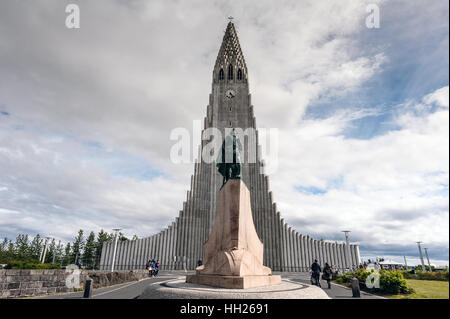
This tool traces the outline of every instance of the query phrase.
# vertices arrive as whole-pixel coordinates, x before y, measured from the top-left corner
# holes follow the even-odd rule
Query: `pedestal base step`
[[[232,289],[243,289],[266,286],[275,285],[281,283],[281,277],[278,275],[260,275],[242,276],[244,277],[236,276],[205,275],[186,275],[186,283],[190,283],[202,285]]]

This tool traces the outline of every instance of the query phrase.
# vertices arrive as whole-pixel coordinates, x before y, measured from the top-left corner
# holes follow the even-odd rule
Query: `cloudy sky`
[[[48,235],[64,241],[72,240],[78,229],[95,230],[121,227],[126,235],[144,237],[159,231],[175,219],[183,205],[194,164],[173,164],[170,160],[170,131],[178,126],[192,129],[193,120],[203,120],[211,87],[212,70],[229,16],[233,16],[249,71],[250,88],[258,127],[279,129],[278,169],[270,174],[271,189],[283,218],[299,232],[328,240],[343,240],[342,229],[351,229],[351,240],[361,245],[361,255],[366,258],[382,256],[402,262],[404,253],[411,263],[419,261],[416,241],[421,240],[428,249],[433,264],[448,264],[449,238],[449,5],[447,1],[342,1],[173,1],[121,0],[71,1],[51,0],[19,1],[0,1],[0,237],[14,238],[19,233]],[[65,7],[71,3],[79,4],[81,12],[80,29],[67,29]],[[380,29],[366,28],[367,7],[372,2],[380,7]]]

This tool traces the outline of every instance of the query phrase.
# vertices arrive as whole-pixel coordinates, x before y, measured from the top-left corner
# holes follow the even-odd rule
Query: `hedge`
[[[395,271],[381,270],[379,271],[380,279],[380,288],[368,288],[365,283],[367,278],[374,270],[368,271],[364,269],[360,269],[355,272],[349,272],[338,276],[337,282],[346,284],[350,283],[352,278],[356,277],[359,281],[361,288],[368,291],[373,292],[395,294],[401,293],[408,294],[414,291],[408,287],[407,282],[403,276],[402,271]]]
[[[432,272],[426,272],[418,271],[416,270],[415,274],[411,274],[410,272],[404,271],[402,276],[406,279],[429,280],[446,281],[449,281],[449,273],[448,271]]]
[[[41,263],[37,261],[33,260],[27,260],[23,261],[13,260],[8,263],[4,268],[5,269],[59,269],[61,268],[59,264],[49,263]]]

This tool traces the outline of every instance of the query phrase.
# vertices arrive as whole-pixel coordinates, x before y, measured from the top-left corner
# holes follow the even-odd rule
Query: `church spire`
[[[230,21],[227,26],[219,52],[216,61],[214,69],[214,82],[223,80],[228,82],[238,80],[243,81],[247,81],[247,69],[245,61],[239,42],[235,27],[230,16]]]

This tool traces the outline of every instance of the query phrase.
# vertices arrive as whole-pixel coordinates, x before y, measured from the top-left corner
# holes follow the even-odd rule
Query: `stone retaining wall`
[[[93,281],[93,287],[96,288],[118,284],[131,281],[137,281],[142,279],[148,277],[148,270],[119,271],[111,273],[107,271],[100,271],[78,270],[79,278],[80,288],[69,288],[66,284],[66,279],[71,275],[75,275],[72,270],[51,270],[47,269],[25,270],[7,269],[9,270],[0,270],[0,298],[10,298],[32,296],[70,292],[84,289],[84,282],[90,277]]]

